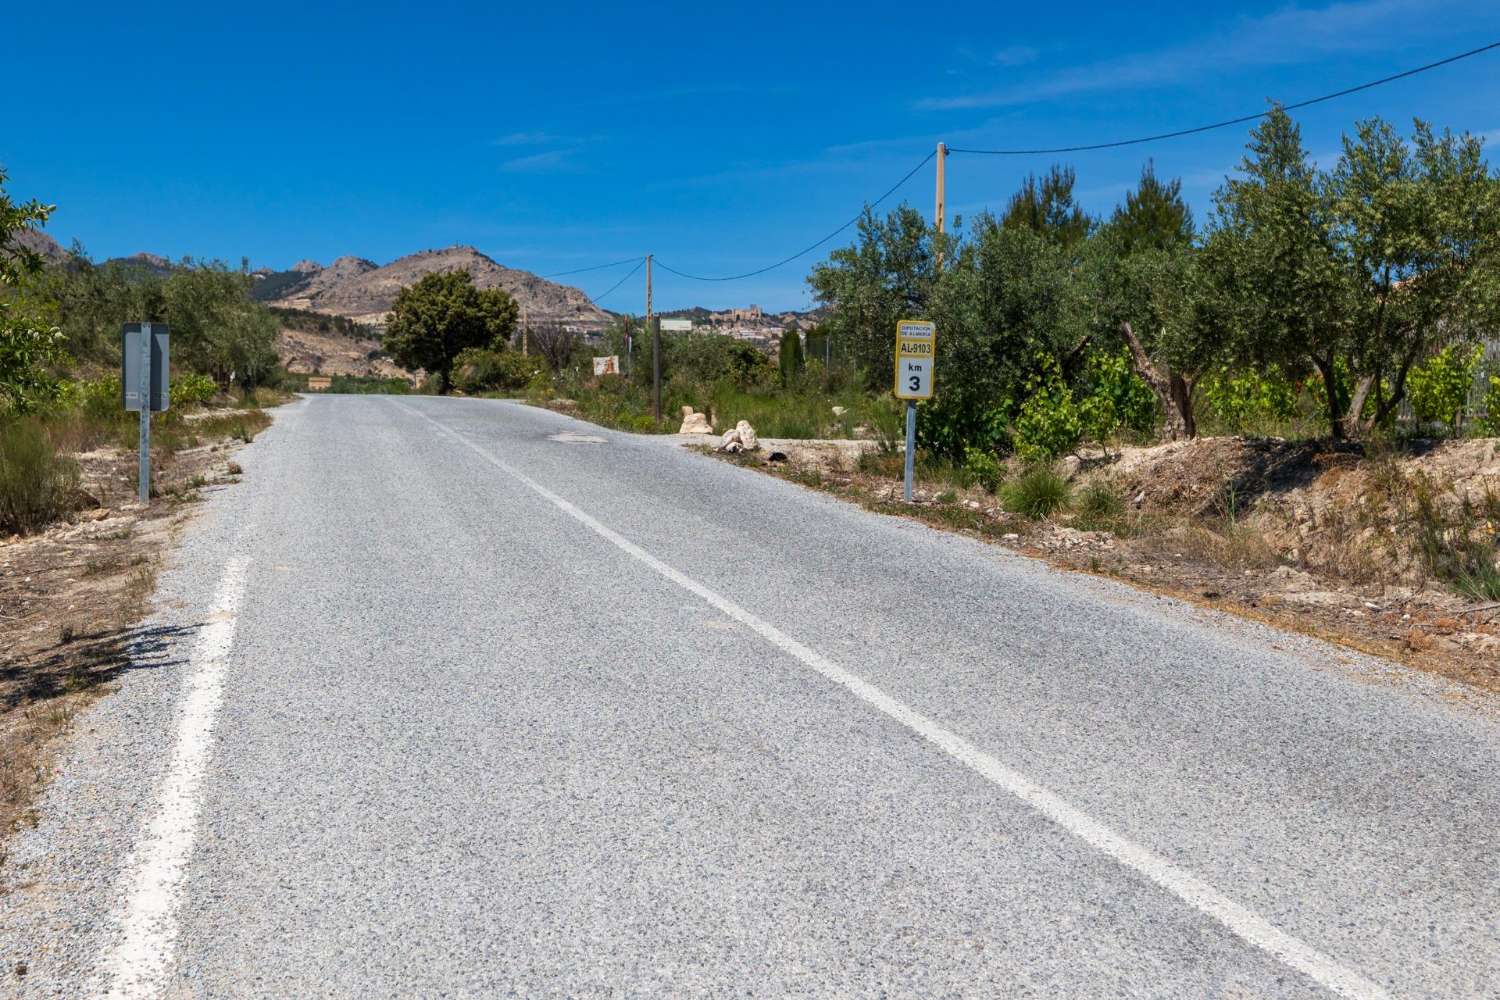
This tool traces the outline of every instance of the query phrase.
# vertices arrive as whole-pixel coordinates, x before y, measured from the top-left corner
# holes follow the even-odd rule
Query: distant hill
[[[530,318],[595,323],[607,322],[609,314],[595,306],[581,290],[548,281],[526,271],[505,267],[472,247],[456,246],[445,249],[420,251],[381,266],[359,257],[341,257],[324,269],[309,261],[300,262],[294,270],[269,274],[256,283],[254,297],[280,307],[342,316],[366,323],[380,323],[389,312],[399,291],[429,274],[458,270],[469,272],[478,288],[502,288],[522,305]]]
[[[68,252],[52,237],[41,231],[26,229],[17,234],[14,240],[17,244],[40,255],[46,264],[59,264],[68,260]]]

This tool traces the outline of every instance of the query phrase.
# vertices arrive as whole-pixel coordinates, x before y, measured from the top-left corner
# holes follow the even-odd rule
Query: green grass
[[[1103,531],[1121,534],[1127,522],[1125,503],[1116,490],[1106,482],[1095,481],[1084,488],[1077,496],[1074,507],[1075,517],[1074,524],[1082,530]]]
[[[1047,465],[1035,465],[1002,486],[1000,492],[1001,504],[1005,510],[1034,519],[1044,519],[1068,507],[1071,501],[1071,488],[1068,482]]]

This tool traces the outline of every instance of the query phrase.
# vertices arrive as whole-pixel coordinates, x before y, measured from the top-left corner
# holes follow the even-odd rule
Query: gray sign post
[[[150,496],[150,417],[152,412],[167,411],[169,400],[168,349],[168,325],[159,323],[127,323],[122,330],[122,397],[125,410],[139,412],[139,501],[148,505]]]

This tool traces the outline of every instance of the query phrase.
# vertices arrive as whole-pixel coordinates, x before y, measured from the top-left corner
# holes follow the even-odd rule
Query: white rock
[[[847,408],[842,406],[832,406],[832,412],[835,417],[842,417],[847,412]]]
[[[713,433],[713,429],[707,418],[706,414],[694,412],[691,407],[685,407],[682,422],[678,434],[691,434],[698,433],[709,434]]]
[[[723,434],[719,450],[726,451],[731,450],[731,446],[736,446],[732,449],[736,451],[741,450],[742,446],[739,429],[736,427],[728,430]]]
[[[735,429],[739,437],[739,441],[745,450],[755,450],[758,446],[758,437],[752,425],[747,420],[739,420]]]

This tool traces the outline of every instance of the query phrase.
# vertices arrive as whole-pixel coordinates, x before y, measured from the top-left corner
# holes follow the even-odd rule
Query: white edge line
[[[135,1000],[163,995],[174,954],[182,886],[195,841],[201,803],[200,792],[212,749],[212,735],[222,698],[225,665],[234,640],[238,611],[245,589],[248,560],[236,557],[228,562],[196,645],[192,672],[186,680],[172,753],[154,812],[122,874],[123,903],[117,915],[117,938],[102,963],[102,981],[92,995],[117,1000]]]
[[[925,739],[996,786],[1014,796],[1062,828],[1128,868],[1139,873],[1242,938],[1336,994],[1356,1000],[1391,1000],[1391,995],[1379,985],[1237,903],[1194,874],[1121,835],[986,752],[711,589],[670,566],[566,500],[434,418],[404,403],[395,404],[427,421],[652,570],[747,627],[774,646]]]

